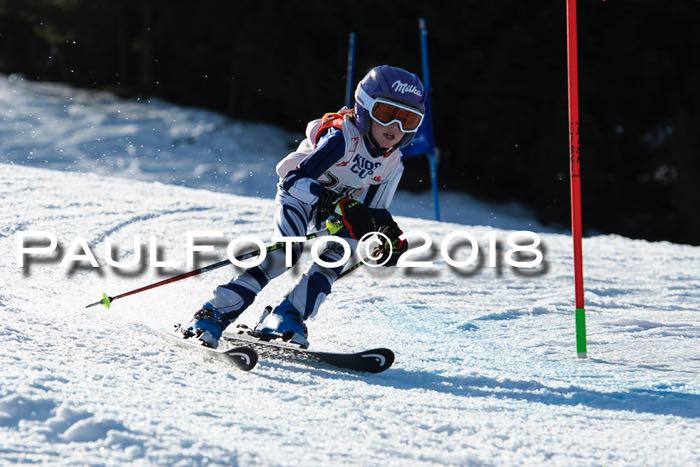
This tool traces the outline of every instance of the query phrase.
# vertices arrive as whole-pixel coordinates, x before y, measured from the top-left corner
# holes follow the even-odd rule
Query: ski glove
[[[382,245],[377,247],[373,252],[373,257],[378,257],[377,263],[382,264],[386,267],[390,267],[396,265],[400,256],[408,250],[408,244],[406,240],[398,239],[403,233],[396,223],[391,220],[391,223],[382,226],[377,231],[385,235],[389,240],[381,236],[378,237],[382,241]]]
[[[351,238],[358,240],[368,233],[376,231],[376,227],[370,209],[359,201],[353,199],[343,198],[336,204],[335,213],[341,216],[343,224],[347,228]]]
[[[323,216],[321,217],[327,217],[335,211],[336,206],[339,201],[343,199],[343,196],[331,190],[327,189],[323,189],[322,194],[318,198],[316,205],[317,212]]]

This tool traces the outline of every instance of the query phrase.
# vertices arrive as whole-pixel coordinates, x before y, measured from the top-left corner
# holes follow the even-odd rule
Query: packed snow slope
[[[184,264],[186,230],[223,230],[228,240],[247,233],[269,239],[273,205],[271,200],[110,177],[0,164],[0,276],[3,285],[0,291],[0,465],[23,462],[113,464],[435,465],[439,464],[696,465],[700,462],[700,296],[700,247],[630,240],[612,235],[585,239],[589,359],[575,358],[570,237],[543,233],[546,267],[537,274],[518,273],[505,265],[454,272],[437,255],[434,270],[360,269],[337,282],[317,318],[308,324],[314,349],[351,350],[387,345],[398,355],[394,367],[378,375],[348,373],[331,368],[263,358],[249,374],[178,347],[146,331],[145,324],[165,329],[189,319],[215,285],[228,280],[235,271],[231,267],[114,302],[110,310],[83,307],[107,292],[114,295],[162,278],[154,269],[118,273],[103,261],[105,237],[113,238],[120,260],[132,258],[134,238],[157,237],[163,258]],[[85,237],[103,267],[66,269],[56,262],[33,262],[23,269],[15,263],[17,233],[29,229],[55,232],[65,252],[75,236]],[[438,241],[456,228],[465,229],[481,239],[491,229],[503,240],[508,231],[399,217],[405,230],[422,229]],[[309,261],[271,283],[240,320],[252,324],[264,305],[276,303]]]
[[[120,99],[109,93],[78,89],[62,84],[27,81],[19,75],[4,76],[0,74],[0,161],[67,171],[95,173],[117,178],[116,184],[123,178],[155,181],[242,195],[273,198],[275,193],[275,164],[298,144],[307,122],[321,115],[299,116],[299,133],[291,133],[270,125],[236,121],[206,110],[177,106],[155,98],[131,100]],[[463,193],[441,192],[442,220],[471,225],[478,224],[514,229],[560,232],[561,228],[546,228],[535,222],[529,210],[515,203],[503,204],[481,202]],[[403,193],[391,206],[396,214],[433,219],[432,194]]]

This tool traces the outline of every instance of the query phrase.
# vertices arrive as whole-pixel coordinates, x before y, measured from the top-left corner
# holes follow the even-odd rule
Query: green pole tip
[[[112,298],[110,297],[105,293],[103,293],[101,303],[106,307],[104,308],[109,309],[111,304]]]

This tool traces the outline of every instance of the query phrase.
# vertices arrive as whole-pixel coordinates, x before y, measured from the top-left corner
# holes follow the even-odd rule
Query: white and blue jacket
[[[357,199],[370,208],[387,209],[391,203],[404,169],[401,159],[401,151],[397,149],[387,155],[380,154],[373,157],[367,148],[367,144],[349,115],[345,115],[339,128],[333,126],[318,138],[322,125],[322,119],[313,120],[307,125],[306,136],[297,149],[277,164],[276,171],[280,178],[279,187],[298,200],[311,205],[315,205],[324,188],[343,194],[347,197]]]

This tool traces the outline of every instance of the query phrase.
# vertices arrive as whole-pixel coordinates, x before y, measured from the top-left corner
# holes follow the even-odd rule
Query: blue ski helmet
[[[359,83],[355,92],[355,104],[354,108],[356,125],[363,135],[367,135],[370,129],[371,119],[369,112],[371,104],[366,102],[367,95],[370,99],[383,98],[413,108],[424,114],[426,97],[424,87],[418,76],[401,68],[385,65],[381,65],[370,70]],[[408,146],[415,136],[415,132],[405,134],[398,144],[399,147]]]

